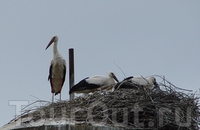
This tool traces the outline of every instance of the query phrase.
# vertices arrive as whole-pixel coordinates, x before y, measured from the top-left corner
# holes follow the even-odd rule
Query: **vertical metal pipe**
[[[75,49],[71,48],[69,50],[69,91],[71,89],[74,84],[74,50]],[[74,94],[70,94],[70,100],[74,99]]]

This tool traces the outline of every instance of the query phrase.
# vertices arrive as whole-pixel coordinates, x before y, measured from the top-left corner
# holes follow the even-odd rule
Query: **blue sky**
[[[107,1],[77,0],[78,1],[62,0],[57,1],[49,0],[37,0],[33,1],[19,0],[0,0],[0,89],[1,108],[0,115],[0,126],[4,125],[14,117],[15,113],[15,107],[7,105],[9,101],[16,100],[29,101],[30,104],[38,99],[51,101],[50,83],[47,80],[49,66],[53,54],[51,46],[48,50],[44,50],[53,35],[57,34],[59,38],[58,45],[58,49],[61,54],[66,60],[68,66],[68,48],[75,48],[75,83],[88,76],[95,75],[107,75],[107,71],[113,71],[120,81],[125,77],[119,68],[113,62],[119,66],[127,76],[134,75],[140,75],[147,76],[156,74],[163,75],[176,86],[193,90],[194,92],[199,90],[200,76],[200,0],[194,0],[189,1],[185,0],[161,0],[140,1],[134,0],[111,0]],[[68,75],[62,91],[62,99],[66,100],[69,99],[68,90]]]

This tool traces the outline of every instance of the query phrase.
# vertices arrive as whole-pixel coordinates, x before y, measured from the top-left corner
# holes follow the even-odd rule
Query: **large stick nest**
[[[74,100],[64,101],[53,103],[47,103],[40,100],[33,103],[28,106],[24,109],[24,113],[19,117],[24,118],[28,118],[29,120],[22,121],[22,124],[33,122],[43,119],[51,118],[56,119],[65,119],[78,125],[83,124],[98,124],[98,123],[110,126],[116,126],[128,128],[132,129],[136,128],[140,129],[149,128],[147,129],[167,130],[165,129],[174,130],[197,130],[200,128],[198,126],[200,121],[199,116],[200,118],[199,101],[198,103],[199,98],[189,91],[178,88],[163,78],[159,85],[159,89],[157,88],[150,90],[144,87],[138,86],[137,89],[119,89],[112,92],[96,92],[92,94],[80,97],[75,98]],[[45,105],[38,107],[37,103],[45,103]],[[119,84],[123,84],[122,82]]]

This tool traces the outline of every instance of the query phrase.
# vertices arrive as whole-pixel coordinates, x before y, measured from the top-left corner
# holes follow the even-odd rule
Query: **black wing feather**
[[[51,87],[53,87],[52,82],[52,69],[53,65],[51,64],[49,68],[49,73],[48,80],[50,80]]]
[[[79,88],[80,90],[80,85],[85,84],[86,81],[85,81],[88,77],[84,79],[80,81],[80,82],[73,86],[72,87],[69,92],[69,94],[70,94],[78,90]]]
[[[126,78],[122,81],[128,80],[134,77],[132,76],[130,76]]]
[[[93,84],[88,84],[86,81],[87,78],[90,78],[88,77],[82,80],[71,88],[69,92],[69,94],[70,94],[77,91],[90,90],[95,89],[101,87],[99,85]]]
[[[65,83],[66,71],[66,67],[67,66],[63,65],[64,68],[63,73],[63,78],[61,87],[63,87],[64,81]],[[62,91],[59,91],[54,94],[56,95]]]
[[[67,66],[63,65],[64,69],[63,72],[63,76],[62,87],[65,81],[66,73],[66,67]]]

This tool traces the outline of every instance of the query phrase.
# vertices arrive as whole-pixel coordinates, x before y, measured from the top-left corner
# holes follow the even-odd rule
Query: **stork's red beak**
[[[54,42],[55,37],[53,37],[50,41],[45,50]]]

